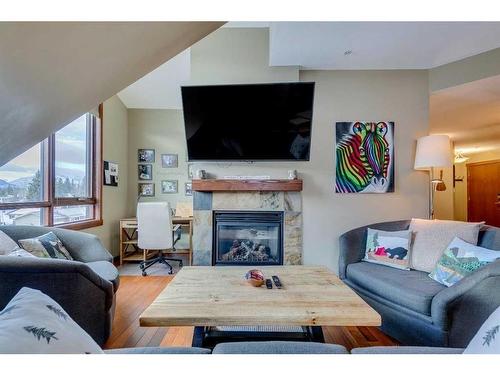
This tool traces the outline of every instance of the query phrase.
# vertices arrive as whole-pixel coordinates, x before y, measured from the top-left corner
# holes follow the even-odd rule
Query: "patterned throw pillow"
[[[45,234],[35,238],[27,239],[23,239],[18,241],[21,247],[33,255],[38,257],[45,258],[51,258],[73,260],[73,259],[65,247],[56,235],[52,231]]]
[[[411,237],[412,233],[408,230],[390,232],[368,228],[367,232],[367,236],[365,256],[363,260],[369,262],[376,263],[396,268],[409,270],[410,250]]]
[[[428,275],[433,279],[442,284],[449,286],[454,284],[483,266],[494,261],[500,257],[500,251],[496,251],[473,245],[455,237],[447,247],[437,264],[435,269]]]
[[[98,345],[63,309],[60,305],[48,296],[37,290],[23,287],[0,313],[0,353],[21,354],[72,354],[103,353]]]
[[[463,353],[466,354],[500,354],[500,307],[498,307],[483,324],[466,348]]]

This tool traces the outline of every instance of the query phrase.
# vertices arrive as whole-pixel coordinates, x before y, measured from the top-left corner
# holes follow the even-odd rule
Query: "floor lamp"
[[[429,218],[434,220],[434,192],[436,185],[442,181],[439,179],[435,179],[433,175],[433,168],[443,168],[452,166],[452,153],[450,139],[447,135],[431,135],[418,138],[417,143],[416,154],[414,168],[417,170],[430,170],[429,179],[430,184],[429,203]]]

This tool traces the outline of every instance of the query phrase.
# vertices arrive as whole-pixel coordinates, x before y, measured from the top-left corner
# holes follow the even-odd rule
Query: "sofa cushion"
[[[102,278],[111,282],[113,285],[115,293],[118,289],[119,285],[119,274],[117,269],[112,263],[105,261],[98,261],[94,262],[84,263]]]
[[[377,346],[373,347],[355,348],[351,350],[351,354],[463,354],[464,349],[459,348],[437,347],[431,347],[399,346],[387,347]]]
[[[213,351],[213,354],[348,354],[346,348],[340,345],[332,344],[327,344],[312,342],[298,342],[276,341],[268,341],[264,342],[233,342],[223,343],[216,345]]]
[[[212,352],[208,349],[195,347],[138,347],[134,348],[125,348],[105,350],[105,354],[209,354]]]
[[[353,283],[379,296],[399,305],[429,316],[431,315],[431,303],[433,298],[437,293],[446,288],[445,286],[429,278],[427,273],[413,270],[409,271],[397,269],[370,263],[360,262],[351,264],[347,268],[347,279]]]

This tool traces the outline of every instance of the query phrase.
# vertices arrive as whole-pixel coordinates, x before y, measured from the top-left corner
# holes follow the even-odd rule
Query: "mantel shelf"
[[[281,179],[277,180],[276,179],[262,180],[237,180],[215,179],[192,179],[192,188],[194,191],[211,192],[229,192],[262,191],[293,191],[298,192],[302,191],[303,183],[302,179],[290,180]]]

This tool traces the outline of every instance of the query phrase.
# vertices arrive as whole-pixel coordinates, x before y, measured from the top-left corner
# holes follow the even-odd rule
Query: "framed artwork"
[[[193,195],[192,190],[192,182],[188,182],[186,183],[185,184],[185,196],[191,196]]]
[[[336,171],[335,192],[340,193],[383,193],[394,192],[394,122],[385,121],[375,122],[336,122]]]
[[[155,162],[155,150],[153,149],[138,149],[138,162],[141,163],[151,163]]]
[[[104,173],[103,180],[103,184],[106,186],[118,186],[118,165],[119,164],[111,162],[105,161],[103,163],[103,169]]]
[[[187,171],[188,179],[193,179],[194,173],[194,164],[188,163],[187,166]]]
[[[162,194],[170,194],[177,193],[178,191],[178,181],[176,180],[164,180],[162,181],[161,182],[161,190]]]
[[[138,195],[141,196],[151,197],[155,196],[155,187],[154,183],[139,183],[138,186]]]
[[[161,156],[162,168],[177,168],[178,166],[178,155],[176,154],[162,154]]]
[[[153,178],[152,164],[139,164],[138,167],[138,179],[141,180],[152,180]]]

